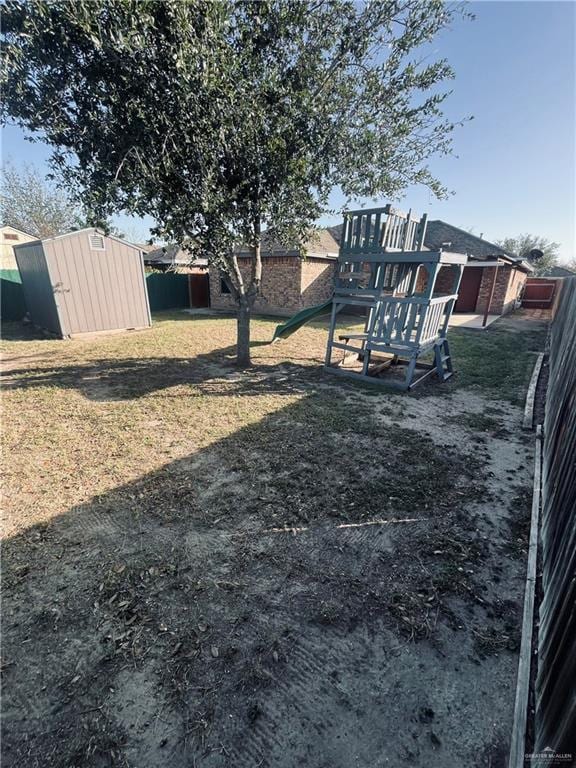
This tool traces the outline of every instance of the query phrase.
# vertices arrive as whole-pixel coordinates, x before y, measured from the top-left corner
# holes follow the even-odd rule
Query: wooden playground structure
[[[325,363],[325,369],[336,374],[357,378],[366,382],[410,389],[435,371],[442,382],[452,375],[453,369],[447,337],[448,323],[456,301],[463,270],[468,257],[464,254],[425,250],[423,246],[426,228],[426,215],[419,219],[410,212],[404,213],[389,206],[380,208],[346,212],[336,274]],[[363,333],[344,332],[338,335],[337,324],[340,315],[366,313]],[[435,293],[440,270],[449,270],[451,279],[442,279],[442,285],[450,285],[448,292]],[[333,360],[335,350],[342,350],[343,354],[337,362]]]

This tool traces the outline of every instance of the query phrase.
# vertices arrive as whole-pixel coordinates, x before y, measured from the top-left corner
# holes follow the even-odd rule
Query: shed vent
[[[89,236],[89,242],[91,250],[101,250],[101,251],[105,250],[105,244],[104,237],[97,234],[93,234]]]

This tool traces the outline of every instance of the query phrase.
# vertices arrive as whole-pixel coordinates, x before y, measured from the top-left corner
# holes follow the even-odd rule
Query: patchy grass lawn
[[[531,479],[531,442],[519,432],[522,396],[545,329],[521,330],[511,319],[480,333],[454,329],[450,335],[458,375],[446,386],[431,381],[409,396],[358,386],[321,372],[326,333],[319,323],[277,345],[266,345],[276,321],[254,320],[254,369],[239,373],[233,366],[234,320],[163,313],[150,331],[71,342],[23,337],[22,328],[7,327],[4,340],[5,541],[4,546],[4,762],[11,766],[275,766],[343,767],[504,765],[513,701]]]

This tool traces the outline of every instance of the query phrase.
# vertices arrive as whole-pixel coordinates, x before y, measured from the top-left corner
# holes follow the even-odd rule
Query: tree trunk
[[[251,366],[250,347],[250,305],[246,295],[239,298],[239,304],[237,318],[237,358],[236,362],[239,367],[247,367]]]

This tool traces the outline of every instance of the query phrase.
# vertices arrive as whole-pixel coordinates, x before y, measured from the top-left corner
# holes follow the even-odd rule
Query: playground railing
[[[368,330],[368,345],[386,345],[412,347],[418,347],[430,344],[446,335],[447,310],[456,299],[457,295],[430,298],[410,297],[382,297],[370,318]]]

